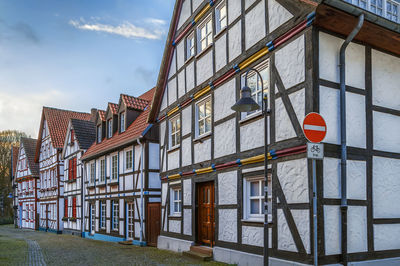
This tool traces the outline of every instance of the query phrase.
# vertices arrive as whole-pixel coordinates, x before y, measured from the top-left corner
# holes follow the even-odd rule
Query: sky
[[[42,107],[47,106],[89,113],[91,108],[106,109],[108,102],[118,103],[120,93],[138,96],[155,86],[158,74],[175,0],[42,0],[38,1],[24,0],[0,0],[0,131],[8,129],[21,130],[36,139],[38,134]]]

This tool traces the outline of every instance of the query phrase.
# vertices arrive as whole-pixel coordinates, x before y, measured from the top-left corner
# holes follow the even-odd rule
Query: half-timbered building
[[[72,234],[81,235],[83,222],[83,215],[82,217],[84,203],[83,190],[83,165],[81,161],[81,158],[88,148],[94,143],[96,135],[96,130],[94,121],[90,121],[74,119],[70,119],[67,130],[62,156],[65,165],[64,168],[64,215],[62,219],[64,221],[63,228],[63,232]]]
[[[160,125],[160,173],[162,180],[162,210],[161,233],[158,240],[158,248],[193,252],[200,251],[195,245],[209,246],[215,260],[242,265],[259,265],[263,263],[264,230],[264,186],[269,188],[269,249],[270,261],[282,265],[312,264],[317,254],[319,264],[362,262],[384,263],[381,259],[393,262],[400,256],[400,210],[395,203],[399,200],[400,144],[399,134],[400,118],[399,94],[400,74],[400,30],[398,22],[398,2],[389,0],[377,1],[352,1],[362,7],[340,0],[314,1],[310,0],[177,0],[172,18],[149,121]],[[306,157],[306,141],[301,127],[305,114],[318,111],[326,118],[328,133],[325,142],[325,159],[317,163],[318,231],[316,244],[313,239],[312,171],[311,162]],[[347,191],[343,190],[340,179],[340,124],[339,79],[339,50],[344,41],[361,19],[362,12],[366,18],[360,30],[345,52],[347,57],[345,88],[347,127]],[[240,90],[244,85],[244,74],[250,67],[259,70],[262,80],[253,72],[249,72],[248,83],[254,100],[261,105],[263,94],[267,96],[270,109],[266,126],[261,111],[237,114],[230,109],[240,97]],[[268,129],[268,184],[264,184],[264,126]],[[314,253],[314,244],[319,249]]]
[[[37,229],[37,202],[39,195],[38,191],[40,187],[39,178],[39,166],[34,160],[37,141],[36,139],[21,137],[19,150],[16,168],[15,179],[18,202],[18,227],[21,228]]]
[[[147,123],[147,119],[154,90],[153,89],[138,97],[121,94],[118,104],[109,103],[105,112],[99,111],[97,116],[96,127],[96,141],[81,158],[84,163],[86,178],[84,183],[85,203],[84,212],[85,222],[83,235],[87,238],[109,241],[126,241],[139,245],[156,245],[160,227],[160,196],[161,184],[159,176],[159,159],[158,128]]]
[[[70,111],[47,107],[43,107],[41,120],[37,144],[35,152],[35,162],[39,164],[40,176],[39,221],[39,230],[61,233],[63,229],[64,205],[64,162],[62,158],[62,151],[69,121],[72,118],[83,120],[90,120],[91,114]]]

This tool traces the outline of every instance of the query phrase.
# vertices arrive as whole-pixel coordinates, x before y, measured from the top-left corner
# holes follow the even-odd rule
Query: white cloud
[[[133,24],[129,22],[125,22],[119,25],[115,26],[106,24],[98,23],[97,20],[94,22],[87,22],[82,18],[79,20],[70,20],[69,24],[78,29],[91,31],[102,32],[119,35],[126,38],[141,39],[145,39],[156,40],[161,39],[164,34],[166,30],[160,29],[160,26],[164,25],[165,21],[158,19],[152,19],[154,18],[146,19],[145,21],[157,27],[154,29],[149,29],[144,27],[140,27]]]

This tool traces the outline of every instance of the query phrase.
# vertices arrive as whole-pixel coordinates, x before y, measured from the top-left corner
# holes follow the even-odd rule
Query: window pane
[[[226,16],[226,6],[223,6],[220,10],[220,18],[222,18]]]
[[[211,102],[209,99],[205,104],[206,114],[204,115],[209,116],[211,115]]]
[[[200,135],[204,134],[205,130],[204,120],[200,120],[202,121],[199,121],[199,135]]]
[[[206,26],[203,26],[201,29],[201,39],[203,39],[206,35]]]
[[[212,22],[211,19],[208,23],[207,21],[207,33],[211,33],[212,31]]]
[[[227,23],[226,16],[223,20],[222,18],[221,24],[220,28],[221,26],[221,29],[227,26]]]
[[[210,45],[212,42],[212,34],[209,34],[207,40],[207,45]]]
[[[205,117],[204,109],[204,105],[199,105],[198,107],[199,117],[200,119]]]
[[[256,182],[251,182],[250,185],[250,196],[259,196],[259,181],[254,181]]]
[[[250,201],[250,214],[258,214],[260,213],[259,200],[260,199],[253,199],[251,200]]]
[[[211,117],[207,117],[209,118],[206,118],[205,131],[206,132],[212,131],[211,130]]]

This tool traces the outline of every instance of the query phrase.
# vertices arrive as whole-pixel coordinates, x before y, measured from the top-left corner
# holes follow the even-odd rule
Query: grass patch
[[[0,265],[25,265],[26,263],[28,247],[26,241],[22,239],[17,239],[11,238],[4,236],[0,236]]]

